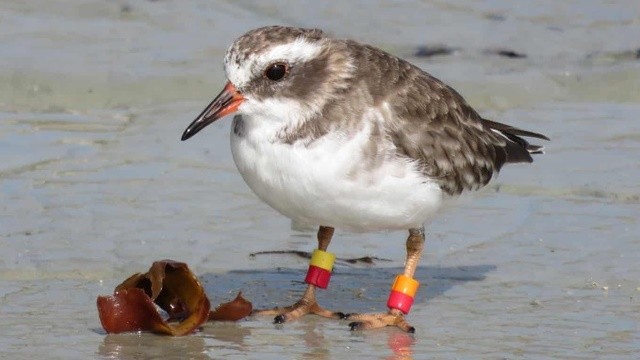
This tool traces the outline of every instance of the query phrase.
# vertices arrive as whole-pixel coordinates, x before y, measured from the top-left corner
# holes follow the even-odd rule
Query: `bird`
[[[464,193],[477,190],[488,184],[507,163],[532,163],[532,154],[543,154],[543,146],[530,144],[525,137],[549,140],[545,135],[485,119],[453,88],[411,63],[373,46],[353,40],[334,37],[321,30],[275,25],[250,30],[232,42],[224,57],[224,70],[228,81],[220,93],[186,128],[181,139],[187,140],[218,119],[234,114],[230,132],[231,153],[238,170],[247,185],[262,201],[296,223],[317,226],[318,251],[325,256],[335,230],[361,232],[407,230],[405,268],[393,285],[386,311],[375,313],[347,313],[330,311],[318,304],[315,291],[321,284],[309,281],[302,298],[291,306],[256,311],[257,314],[275,315],[274,323],[290,322],[310,313],[329,318],[350,320],[350,330],[365,330],[393,326],[410,333],[416,332],[408,321],[406,303],[412,301],[419,282],[413,277],[425,245],[425,224],[433,219],[444,204]]]

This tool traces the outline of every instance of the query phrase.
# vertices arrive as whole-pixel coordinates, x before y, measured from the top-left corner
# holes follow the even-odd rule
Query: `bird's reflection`
[[[413,359],[413,348],[416,341],[414,336],[403,332],[395,331],[391,331],[388,338],[387,343],[393,354],[386,358],[392,360],[408,360]]]

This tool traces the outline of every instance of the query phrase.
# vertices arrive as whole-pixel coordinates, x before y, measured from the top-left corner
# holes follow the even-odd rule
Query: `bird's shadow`
[[[212,299],[214,306],[230,299],[240,290],[247,299],[253,302],[255,308],[266,308],[291,305],[301,297],[306,287],[303,281],[307,269],[277,268],[275,269],[245,270],[236,270],[225,273],[208,273],[200,276],[207,293]],[[385,306],[391,285],[396,275],[404,272],[402,267],[386,267],[368,266],[364,267],[338,266],[334,269],[329,289],[318,292],[318,302],[332,310],[347,312],[381,311]],[[416,297],[415,304],[423,303],[444,293],[453,287],[472,281],[482,281],[488,272],[495,270],[496,265],[477,265],[444,267],[440,266],[428,266],[418,267],[414,277],[421,282],[421,288]]]

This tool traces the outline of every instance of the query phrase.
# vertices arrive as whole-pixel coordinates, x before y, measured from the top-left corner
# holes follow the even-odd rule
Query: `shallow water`
[[[640,350],[640,160],[640,61],[636,55],[640,33],[640,8],[632,1],[539,1],[529,5],[506,1],[410,2],[396,3],[298,3],[201,1],[98,2],[100,1],[5,1],[0,4],[0,41],[3,45],[0,72],[0,295],[0,358],[141,358],[162,357],[279,359],[284,358],[634,358]],[[221,58],[232,39],[250,28],[274,23],[321,27],[336,34],[369,42],[409,59],[457,88],[476,108],[489,118],[545,133],[553,140],[533,165],[507,166],[490,188],[461,200],[428,227],[427,251],[416,274],[423,285],[409,319],[418,331],[411,336],[392,329],[350,334],[346,323],[309,317],[283,326],[272,325],[269,318],[255,318],[231,324],[209,324],[195,336],[174,339],[145,334],[104,335],[97,316],[95,297],[108,293],[129,274],[146,270],[155,259],[171,258],[187,262],[204,281],[214,304],[230,299],[241,288],[257,308],[289,304],[301,295],[306,259],[285,255],[249,257],[254,251],[288,249],[309,251],[316,245],[311,231],[291,230],[291,223],[260,202],[243,183],[229,154],[229,119],[218,122],[188,142],[179,142],[182,131],[222,86]],[[338,231],[330,249],[343,258],[371,255],[391,259],[374,265],[338,265],[330,289],[319,294],[321,303],[332,309],[348,312],[383,311],[390,282],[403,265],[405,233],[351,234]],[[452,55],[425,59],[412,56],[418,46],[442,44],[458,49]],[[506,48],[527,55],[522,59],[502,58],[489,51]]]

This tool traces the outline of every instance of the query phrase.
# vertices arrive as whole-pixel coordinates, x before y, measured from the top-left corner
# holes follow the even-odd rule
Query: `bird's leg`
[[[329,318],[340,319],[345,318],[345,314],[340,312],[334,312],[324,309],[317,303],[315,292],[317,286],[313,284],[314,280],[308,281],[313,270],[311,265],[306,280],[309,284],[302,298],[293,305],[285,307],[279,307],[272,309],[254,311],[253,314],[262,315],[277,315],[274,319],[274,323],[282,323],[291,321],[309,313],[318,315]],[[328,281],[327,273],[330,278],[330,274],[334,256],[326,252],[334,232],[334,228],[330,227],[320,226],[318,233],[318,249],[321,254],[320,258],[312,258],[312,266],[315,260],[320,259],[322,266],[329,267],[329,271],[315,269],[316,273],[324,273],[325,288]],[[333,258],[326,260],[328,256],[333,256]]]
[[[391,294],[387,303],[389,307],[389,311],[385,313],[363,314],[351,314],[347,315],[346,319],[354,321],[349,324],[351,330],[363,330],[379,328],[387,326],[395,326],[404,331],[411,333],[415,332],[415,328],[405,320],[404,315],[408,313],[412,303],[418,284],[413,278],[416,268],[424,247],[425,240],[424,227],[416,229],[410,229],[408,238],[406,244],[407,254],[404,271],[403,275],[398,276],[392,288]]]

